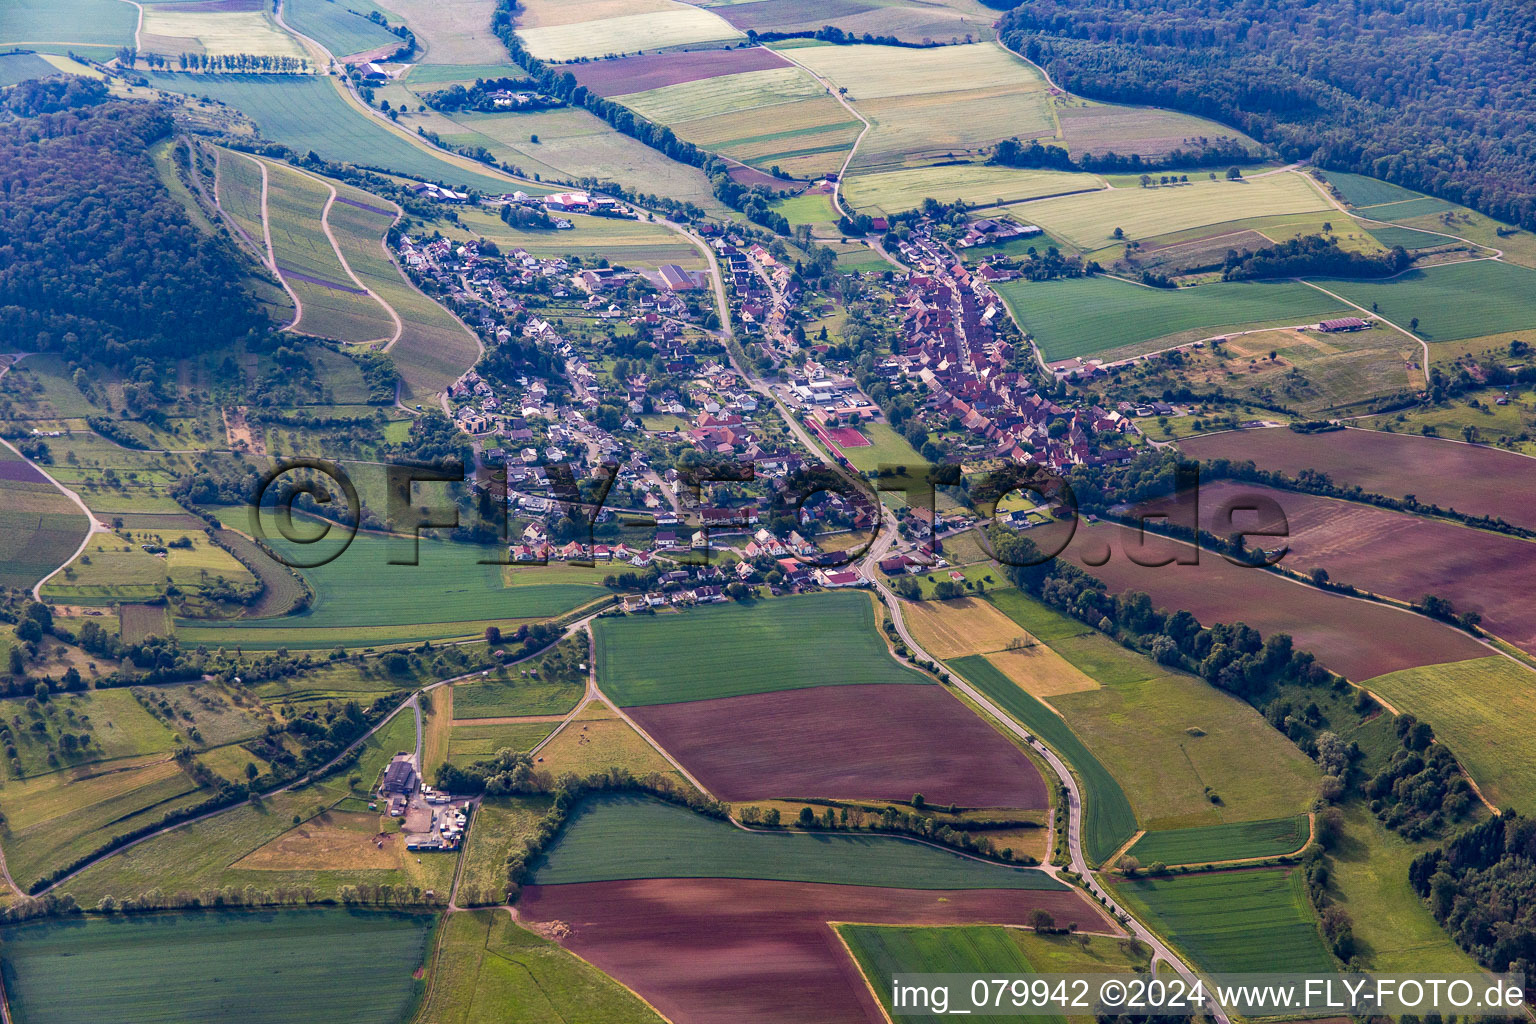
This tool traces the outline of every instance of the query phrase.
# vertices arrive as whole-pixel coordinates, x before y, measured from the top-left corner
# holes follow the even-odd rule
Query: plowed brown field
[[[772,51],[762,47],[731,50],[706,50],[678,53],[654,53],[574,65],[572,71],[580,83],[596,94],[606,97],[628,94],[725,75],[790,66],[789,62]]]
[[[1536,459],[1497,449],[1424,436],[1356,429],[1304,435],[1285,428],[1226,432],[1180,442],[1180,448],[1190,457],[1203,460],[1220,458],[1255,462],[1260,469],[1275,470],[1294,476],[1306,468],[1326,473],[1337,483],[1396,498],[1412,494],[1421,502],[1476,515],[1489,515],[1521,526],[1536,527]]]
[[[654,879],[527,887],[519,903],[519,916],[532,923],[562,922],[570,927],[561,943],[642,996],[676,1024],[850,1024],[885,1021],[856,966],[829,925],[830,921],[932,925],[982,923],[1025,925],[1035,908],[1050,910],[1058,926],[1076,923],[1082,931],[1113,932],[1116,927],[1075,891],[935,891],[742,880],[694,879]]]
[[[729,802],[772,798],[827,798],[905,800],[920,792],[931,803],[1033,809],[1048,807],[1047,789],[1036,767],[1022,752],[976,714],[939,686],[893,685],[852,685],[816,687],[691,702],[628,708],[639,725],[718,797]]]
[[[1387,605],[1327,593],[1262,570],[1234,566],[1217,554],[1202,550],[1198,565],[1143,566],[1133,563],[1125,552],[1139,549],[1142,562],[1189,550],[1190,546],[1152,535],[1138,548],[1136,531],[1116,525],[1083,523],[1064,557],[1103,581],[1114,591],[1138,590],[1147,593],[1158,608],[1188,610],[1204,624],[1245,622],[1266,636],[1278,632],[1291,634],[1298,650],[1310,651],[1328,668],[1358,682],[1390,671],[1486,656],[1488,649],[1465,633]],[[1102,565],[1085,564],[1083,556],[1108,553],[1111,557]],[[1341,571],[1334,578],[1348,579]]]

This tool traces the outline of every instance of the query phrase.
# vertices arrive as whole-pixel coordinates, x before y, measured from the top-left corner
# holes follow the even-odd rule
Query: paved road
[[[995,719],[1012,734],[1028,744],[1049,766],[1067,792],[1068,808],[1067,844],[1070,866],[1085,882],[1087,891],[1123,922],[1133,935],[1152,949],[1154,966],[1160,961],[1167,963],[1180,977],[1193,984],[1197,976],[1160,938],[1121,906],[1099,882],[1089,867],[1082,848],[1082,797],[1077,783],[1066,763],[1052,750],[1031,734],[960,676],[951,674],[952,684]],[[898,634],[914,653],[937,663],[913,638],[905,625],[899,599],[877,578],[876,587],[887,606]],[[1225,1012],[1213,1003],[1210,1010],[1221,1024],[1231,1024]]]

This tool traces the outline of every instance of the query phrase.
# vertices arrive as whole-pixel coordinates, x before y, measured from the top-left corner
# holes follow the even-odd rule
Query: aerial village
[[[504,469],[512,562],[606,564],[640,584],[625,610],[725,600],[765,584],[775,592],[865,585],[868,581],[838,554],[879,519],[875,502],[863,494],[819,494],[793,517],[775,516],[774,500],[792,476],[831,461],[850,473],[868,473],[848,453],[870,443],[861,432],[889,422],[892,399],[902,396],[933,443],[915,456],[970,464],[1035,463],[1062,474],[1074,466],[1127,462],[1142,440],[1136,417],[1184,413],[1172,404],[1073,405],[1053,384],[1067,372],[1044,373],[991,285],[1019,275],[1007,255],[968,261],[956,254],[1039,233],[1038,229],[992,220],[971,221],[960,236],[942,239],[921,219],[904,230],[892,249],[892,272],[863,276],[864,286],[879,288],[889,342],[860,374],[858,359],[839,358],[830,340],[805,333],[830,293],[826,280],[808,286],[800,267],[739,227],[709,237],[740,337],[778,371],[778,382],[756,389],[743,378],[714,318],[708,275],[675,265],[630,267],[467,240],[399,235],[397,256],[415,280],[457,309],[492,354],[506,348],[542,353],[549,373],[538,374],[527,362],[485,359],[454,382],[447,395],[454,424],[472,439],[481,464]],[[898,507],[904,545],[881,564],[887,575],[945,568],[941,538],[974,525],[964,513]],[[613,198],[576,191],[536,197],[515,193],[484,202],[544,214],[557,232],[582,217],[636,217],[635,211]],[[612,467],[612,484],[588,531],[569,530],[570,481],[590,481],[607,472]],[[689,483],[700,461],[736,466],[728,482]],[[450,205],[470,198],[440,190],[427,197]],[[1018,514],[1009,521],[1023,529],[1045,519]]]

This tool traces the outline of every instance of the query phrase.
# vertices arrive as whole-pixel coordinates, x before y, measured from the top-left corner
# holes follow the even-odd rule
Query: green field
[[[324,216],[330,191],[321,181],[275,161],[264,161],[268,174],[267,226],[280,272],[303,306],[297,331],[349,343],[362,343],[390,339],[394,332],[393,322],[378,300],[358,292],[358,286],[324,232]],[[331,285],[318,284],[304,278],[316,278]]]
[[[1400,246],[1409,250],[1433,248],[1450,244],[1454,244],[1454,240],[1440,235],[1405,227],[1370,225],[1366,231],[1384,247]]]
[[[1119,227],[1127,239],[1144,240],[1178,231],[1257,218],[1334,209],[1316,188],[1299,173],[1281,173],[1242,181],[1194,180],[1186,185],[1145,188],[1129,188],[1039,201],[1024,208],[1027,218],[1084,250],[1095,250],[1115,244],[1114,229]]]
[[[842,191],[845,201],[857,211],[875,214],[893,214],[917,208],[928,198],[949,202],[958,200],[970,206],[985,206],[1056,194],[1102,188],[1102,178],[1092,174],[1045,170],[1030,170],[974,164],[900,169],[853,175],[845,183]]]
[[[1504,656],[1494,656],[1467,661],[1403,670],[1370,679],[1362,684],[1401,710],[1432,724],[1438,738],[1449,747],[1492,803],[1500,807],[1513,807],[1526,813],[1536,812],[1536,738],[1527,726],[1536,712],[1536,689],[1530,669]]]
[[[1038,870],[995,865],[895,837],[844,834],[754,833],[651,798],[608,796],[591,799],[572,815],[563,831],[536,866],[530,885],[650,878],[740,878],[917,889],[1011,889],[1056,890],[1066,888]]]
[[[495,555],[496,551],[422,537],[419,565],[390,565],[390,558],[409,557],[410,541],[361,532],[344,553],[323,567],[301,570],[316,595],[310,606],[297,615],[210,625],[192,620],[177,620],[177,633],[185,642],[262,648],[334,646],[339,643],[357,646],[474,634],[490,622],[555,616],[607,594],[601,587],[584,583],[544,583],[537,568],[527,569],[509,586],[504,583],[500,565],[478,563]],[[248,509],[221,509],[222,520],[233,529],[250,530]],[[273,526],[269,536],[274,550],[292,552],[296,561],[309,553],[283,539]]]
[[[1180,829],[1147,833],[1127,851],[1145,866],[1160,862],[1169,865],[1213,863],[1228,860],[1270,857],[1296,853],[1306,844],[1310,833],[1308,818],[1304,814],[1283,818]]]
[[[423,85],[437,85],[455,83],[471,83],[478,78],[490,78],[503,77],[509,74],[510,67],[506,64],[467,65],[455,64],[423,63],[411,68],[403,80],[412,86]]]
[[[59,73],[58,69],[37,54],[18,53],[0,54],[0,88],[16,84],[23,81],[47,77]]]
[[[477,338],[446,309],[409,282],[384,249],[384,238],[395,222],[395,204],[344,184],[335,183],[339,201],[332,205],[327,219],[351,268],[379,300],[387,304],[401,319],[400,336],[384,349],[395,363],[403,381],[402,398],[420,400],[440,392],[472,366],[482,352]]]
[[[422,986],[411,976],[426,960],[436,915],[330,909],[292,909],[261,912],[192,912],[89,919],[50,919],[0,929],[5,980],[11,1014],[18,1024],[91,1024],[111,1020],[284,1024],[330,1019],[395,1024],[407,1020]]]
[[[86,535],[87,519],[64,494],[45,480],[6,479],[0,489],[0,585],[27,589],[69,560]],[[23,474],[23,461],[8,447],[0,445],[0,472],[18,476]]]
[[[1027,975],[1036,973],[1009,929],[995,926],[975,925],[952,927],[911,927],[847,924],[837,929],[889,1016],[897,1012],[892,1004],[892,986],[894,977],[912,974],[940,973],[945,974]],[[970,1014],[966,1020],[986,1024],[1012,1024],[1018,1020],[1012,1015]],[[1065,1024],[1064,1016],[1043,1014],[1033,1019],[1050,1024]]]
[[[286,0],[283,9],[284,20],[297,31],[314,39],[338,57],[384,47],[402,45],[402,40],[363,15],[354,12],[345,0]]]
[[[430,994],[419,1019],[437,1024],[505,1024],[513,1020],[538,1024],[571,1021],[586,1024],[662,1024],[662,1018],[628,989],[560,946],[518,926],[503,909],[452,913],[443,924]]]
[[[1366,207],[1399,202],[1420,198],[1420,194],[1382,180],[1344,172],[1326,171],[1326,180],[1340,191],[1349,205],[1357,207]]]
[[[865,446],[851,446],[842,450],[844,454],[855,467],[864,472],[874,472],[882,466],[917,466],[923,464],[923,459],[907,440],[885,422],[869,422],[860,425],[858,429],[871,443]]]
[[[1002,674],[981,655],[974,655],[946,662],[1009,715],[1054,749],[1071,765],[1081,784],[1084,805],[1083,820],[1083,837],[1085,852],[1090,861],[1101,864],[1126,842],[1137,830],[1136,816],[1126,795],[1115,778],[1078,738],[1061,718]]]
[[[1380,314],[1407,329],[1412,318],[1419,319],[1418,333],[1429,342],[1455,341],[1514,331],[1536,328],[1536,271],[1496,260],[1478,260],[1409,271],[1386,281],[1351,281],[1335,279],[1317,279],[1320,285],[1363,307],[1379,310]]]
[[[672,703],[827,685],[930,682],[926,677],[893,661],[877,631],[871,599],[865,593],[831,593],[780,598],[748,605],[714,605],[677,613],[601,618],[594,623],[598,679],[605,692],[621,706]]]
[[[838,219],[829,194],[819,192],[804,194],[781,200],[773,205],[773,209],[785,217],[791,225],[829,223]]]
[[[148,78],[155,87],[220,101],[252,117],[266,139],[283,144],[302,154],[313,150],[326,159],[391,170],[400,174],[499,194],[517,186],[509,179],[463,168],[423,149],[351,106],[330,78],[316,76],[223,75],[152,73]]]
[[[1093,935],[1081,946],[1069,936],[1041,935],[1020,929],[983,925],[938,927],[843,924],[835,927],[889,1014],[892,1010],[890,985],[893,976],[920,973],[948,973],[996,975],[1050,973],[1121,974],[1145,965],[1145,958],[1132,961],[1116,939]],[[1019,1016],[971,1015],[967,1020],[1006,1024],[1019,1021]],[[1059,1022],[1064,1018],[1043,1014],[1035,1018]]]
[[[1122,350],[1157,348],[1156,342],[1195,339],[1247,328],[1314,323],[1329,316],[1350,313],[1347,304],[1298,282],[1218,282],[1174,290],[1153,288],[1103,276],[1035,282],[1018,280],[998,285],[996,289],[1023,330],[1031,334],[1048,362],[1095,356]],[[1189,331],[1187,339],[1174,338]]]
[[[0,47],[24,44],[26,48],[52,53],[84,52],[104,60],[110,58],[111,51],[120,45],[133,45],[137,16],[134,7],[120,0],[7,0],[0,8]]]
[[[1212,972],[1334,972],[1334,962],[1325,947],[1306,896],[1302,874],[1298,869],[1259,869],[1122,882],[1114,887],[1127,904],[1203,969]]]

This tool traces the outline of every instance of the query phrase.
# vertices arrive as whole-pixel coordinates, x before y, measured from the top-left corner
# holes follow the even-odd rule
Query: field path
[[[67,560],[37,583],[32,590],[34,600],[42,600],[40,591],[44,585],[81,555],[94,535],[103,532],[111,531],[100,523],[80,496],[62,484],[41,466],[26,456],[6,439],[0,437],[0,444],[28,464],[75,504],[86,517],[89,529],[76,550]],[[26,354],[16,354],[0,368],[0,378],[4,377],[9,371]],[[15,887],[4,867],[3,854],[0,854],[0,872],[4,872],[4,881]]]
[[[840,213],[851,218],[852,210],[844,205],[841,195],[841,188],[844,178],[861,142],[872,127],[871,122],[847,100],[835,84],[817,74],[808,67],[795,59],[792,49],[782,52],[774,51],[777,55],[793,63],[824,88],[854,117],[863,125],[862,129],[851,145],[839,171],[832,195],[834,208]]]
[[[396,310],[365,285],[350,266],[335,237],[328,218],[338,196],[336,188],[328,181],[294,166],[296,172],[322,185],[328,190],[328,198],[322,210],[320,223],[323,231],[341,265],[355,285],[381,306],[395,324],[393,334],[387,339],[375,339],[365,345],[384,341],[386,350],[399,340],[404,330],[403,322]]]
[[[1196,979],[1195,973],[1157,935],[1120,905],[1098,881],[1088,865],[1082,849],[1082,829],[1083,813],[1081,792],[1068,766],[1054,751],[1026,730],[959,675],[950,673],[952,684],[1011,734],[1028,745],[1030,749],[1048,764],[1066,791],[1069,814],[1067,836],[1071,868],[1082,880],[1087,892],[1152,950],[1154,971],[1158,960],[1166,962],[1179,976],[1192,984]],[[876,577],[875,586],[886,604],[898,634],[911,650],[921,658],[940,663],[914,640],[904,622],[899,599]],[[1212,1001],[1207,1005],[1219,1024],[1231,1024],[1224,1010]],[[1041,868],[1052,874],[1058,873],[1047,864]],[[871,549],[871,556],[878,557],[878,546]]]
[[[302,303],[297,294],[287,282],[278,267],[271,232],[268,201],[269,191],[269,174],[265,162],[249,157],[243,157],[256,163],[261,173],[261,194],[260,201],[264,240],[268,265],[296,306],[294,319],[282,329],[288,331],[294,330],[303,318]]]
[[[1422,350],[1421,370],[1424,376],[1426,389],[1430,382],[1429,370],[1430,362],[1430,351],[1428,342],[1376,312],[1369,310],[1318,284],[1298,278],[1292,278],[1296,282],[1304,284],[1349,306],[1358,310],[1367,317],[1377,319],[1405,336],[1418,342]]]

